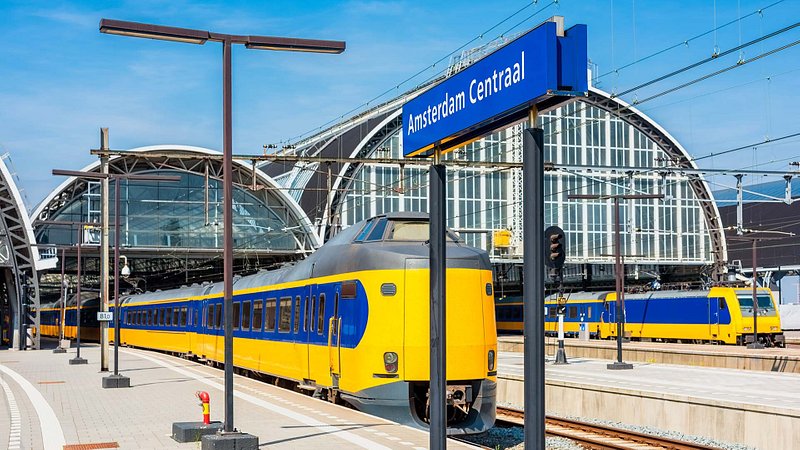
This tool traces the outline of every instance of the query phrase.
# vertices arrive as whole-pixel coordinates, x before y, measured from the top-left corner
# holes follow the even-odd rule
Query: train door
[[[339,384],[339,379],[341,375],[340,341],[341,327],[341,319],[339,316],[339,306],[340,288],[338,284],[333,291],[332,313],[328,321],[328,347],[329,365],[332,382],[333,387],[338,388]]]
[[[714,342],[718,342],[720,333],[720,298],[716,297],[708,297],[708,312],[709,334],[709,339]]]
[[[312,290],[312,308],[310,320],[311,326],[311,330],[309,340],[309,379],[314,380],[318,386],[331,386],[331,381],[330,358],[327,338],[327,324],[325,319],[331,307],[330,302],[332,299],[331,294],[325,288],[318,285],[313,285]]]

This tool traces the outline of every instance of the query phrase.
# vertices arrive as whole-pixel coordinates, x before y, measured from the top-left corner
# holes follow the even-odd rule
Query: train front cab
[[[753,342],[754,320],[754,308],[752,292],[752,288],[712,288],[709,296],[716,296],[724,299],[731,309],[732,323],[732,332],[735,336],[735,344],[744,345]],[[785,339],[781,327],[779,312],[770,288],[757,288],[758,310],[757,330],[759,341],[766,345],[781,347],[785,346]]]
[[[370,296],[383,304],[370,301],[370,324],[360,346],[362,355],[370,355],[370,363],[385,356],[384,350],[396,349],[398,356],[396,375],[383,371],[371,375],[373,387],[352,394],[342,394],[342,398],[361,410],[404,423],[416,424],[419,428],[428,428],[428,401],[430,368],[429,299],[429,275],[427,259],[407,258],[406,270],[396,272],[405,279],[398,281],[396,295],[392,297]],[[478,269],[476,259],[462,261],[461,267],[448,267],[446,315],[447,330],[446,367],[448,398],[447,421],[449,435],[485,432],[494,425],[496,401],[496,360],[497,344],[491,271]],[[344,392],[346,376],[343,372],[342,385]]]

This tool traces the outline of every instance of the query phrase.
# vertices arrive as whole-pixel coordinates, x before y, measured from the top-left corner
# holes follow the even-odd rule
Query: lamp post
[[[224,228],[223,232],[224,298],[224,321],[225,409],[224,432],[231,433],[235,432],[233,410],[233,335],[232,326],[233,318],[232,303],[233,281],[233,236],[232,213],[233,209],[232,150],[232,102],[231,51],[232,44],[242,44],[249,49],[277,50],[322,53],[342,53],[345,49],[345,42],[265,36],[230,35],[203,30],[189,29],[107,19],[101,19],[100,24],[100,32],[109,34],[197,44],[201,45],[208,41],[223,43],[223,164]]]
[[[82,297],[81,293],[82,263],[81,253],[83,237],[82,231],[87,227],[97,226],[97,223],[87,222],[78,222],[58,221],[44,220],[37,223],[44,225],[58,225],[77,226],[79,231],[77,246],[76,295],[77,299],[76,306],[76,341],[77,349],[76,357],[69,360],[69,364],[74,365],[87,364],[87,360],[81,357],[81,319]],[[65,259],[64,252],[65,249],[62,249],[62,264]],[[63,267],[62,269],[62,280],[63,278]]]
[[[115,308],[113,316],[115,330],[114,349],[114,374],[102,378],[102,387],[110,388],[130,387],[130,378],[119,374],[118,351],[120,336],[120,322],[119,283],[120,270],[119,263],[119,226],[120,194],[121,188],[119,180],[123,179],[143,181],[156,181],[175,182],[180,181],[180,176],[168,176],[133,174],[110,174],[91,172],[53,169],[53,175],[70,176],[78,178],[98,180],[113,179],[115,183],[115,238],[114,251],[115,255],[114,270],[114,296]],[[102,225],[107,228],[107,223]]]
[[[628,194],[606,195],[580,194],[568,195],[568,199],[575,199],[598,200],[613,199],[615,211],[614,230],[615,277],[616,305],[617,339],[617,361],[607,365],[607,369],[612,370],[618,370],[633,369],[633,364],[622,362],[622,351],[624,310],[623,306],[624,302],[624,266],[622,263],[622,256],[620,226],[620,200],[643,199],[662,199],[665,197],[660,194]]]
[[[61,346],[65,336],[66,306],[66,294],[67,296],[65,277],[65,250],[62,248],[61,257],[61,278],[60,282],[61,286],[61,306],[59,314],[60,317],[59,322],[59,339],[57,347],[53,351],[53,353],[66,353],[66,349]]]

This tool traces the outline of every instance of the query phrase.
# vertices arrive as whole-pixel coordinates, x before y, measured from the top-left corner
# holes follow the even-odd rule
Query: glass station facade
[[[705,217],[687,176],[674,171],[662,174],[652,168],[671,160],[667,154],[642,132],[617,116],[587,102],[578,101],[539,116],[537,126],[543,128],[545,138],[544,161],[565,166],[605,166],[606,170],[577,167],[545,172],[545,226],[558,225],[566,231],[568,263],[612,263],[615,210],[613,200],[572,200],[570,194],[663,194],[665,199],[623,200],[620,205],[620,220],[624,253],[628,263],[659,264],[665,263],[701,265],[713,262]],[[521,169],[486,168],[448,168],[448,226],[457,230],[468,244],[488,249],[495,256],[520,257],[522,250],[522,186]],[[411,160],[403,166],[376,163],[364,166],[357,173],[339,212],[343,228],[371,216],[390,211],[427,211],[428,179],[427,166]],[[522,162],[522,125],[515,125],[451,152],[444,158],[483,161]],[[371,154],[375,158],[402,158],[402,138],[399,130]],[[512,246],[501,250],[492,245],[493,233],[498,230],[510,230]],[[642,168],[624,173],[607,169],[608,166]]]
[[[207,190],[205,175],[171,170],[159,170],[158,175],[180,175],[180,182],[158,182],[120,179],[120,243],[122,247],[148,249],[222,249],[223,186],[220,180],[209,178]],[[251,249],[281,251],[295,251],[299,247],[291,232],[285,230],[298,227],[275,195],[266,190],[255,192],[235,186],[233,203],[234,245],[237,249]],[[81,194],[76,195],[49,219],[61,222],[100,222],[101,206],[99,182],[89,182]],[[83,233],[83,242],[87,244],[100,244],[99,228],[90,228],[80,231],[75,227],[51,224],[43,224],[37,227],[37,243],[42,244],[72,245],[80,239],[78,233]],[[114,241],[113,234],[115,183],[110,182],[110,242]]]

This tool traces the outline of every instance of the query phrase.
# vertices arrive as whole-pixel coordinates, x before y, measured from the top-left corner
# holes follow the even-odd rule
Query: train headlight
[[[493,350],[489,350],[488,355],[488,370],[491,371],[495,370],[495,362],[496,364],[495,355],[495,351]]]
[[[387,373],[396,373],[398,369],[398,355],[394,352],[387,352],[383,354],[384,366]]]

